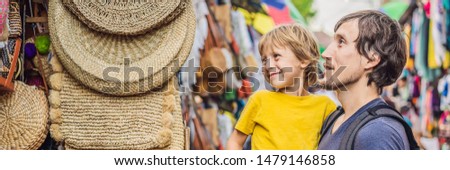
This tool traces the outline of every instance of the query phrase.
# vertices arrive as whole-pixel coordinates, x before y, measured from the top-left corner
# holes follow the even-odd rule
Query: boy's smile
[[[270,73],[270,79],[274,78],[282,72],[273,72],[275,73]]]

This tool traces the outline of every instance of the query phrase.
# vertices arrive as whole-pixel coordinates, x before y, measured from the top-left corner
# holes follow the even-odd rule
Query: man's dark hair
[[[368,84],[369,86],[373,81],[378,88],[380,94],[383,87],[393,84],[401,74],[406,62],[406,43],[399,23],[383,13],[375,10],[363,10],[344,16],[336,25],[334,31],[336,32],[342,24],[357,19],[359,32],[358,37],[355,41],[356,43],[356,48],[359,54],[364,56],[369,60],[373,60],[373,56],[369,56],[371,51],[380,56],[380,63],[374,68],[372,72],[367,75],[369,79]]]

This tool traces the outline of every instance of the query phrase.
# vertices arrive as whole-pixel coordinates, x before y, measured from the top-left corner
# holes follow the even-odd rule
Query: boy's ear
[[[310,63],[309,61],[302,61],[300,62],[300,66],[302,69],[306,69]]]
[[[370,52],[370,55],[368,61],[367,59],[367,63],[364,68],[364,69],[369,70],[367,69],[371,69],[375,67],[380,63],[381,57],[377,54],[373,52]]]

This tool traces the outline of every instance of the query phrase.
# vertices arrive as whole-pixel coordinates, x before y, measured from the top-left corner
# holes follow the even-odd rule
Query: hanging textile
[[[182,67],[179,75],[180,79],[181,89],[185,90],[181,92],[189,92],[190,87],[196,83],[195,73],[200,66],[200,50],[204,48],[206,38],[208,34],[208,25],[206,17],[209,13],[207,5],[204,0],[197,0],[193,1],[196,14],[196,22],[197,24],[195,34],[194,43],[192,47],[191,52],[188,57],[186,61]]]

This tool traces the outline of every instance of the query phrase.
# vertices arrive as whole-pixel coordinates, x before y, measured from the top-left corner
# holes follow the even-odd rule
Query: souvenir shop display
[[[196,43],[194,43],[192,51],[179,76],[180,78],[181,89],[189,89],[181,92],[183,114],[187,125],[190,129],[190,149],[226,149],[226,142],[232,131],[241,111],[252,92],[260,88],[263,89],[264,79],[261,73],[257,49],[258,40],[261,33],[257,32],[252,26],[247,25],[246,19],[239,10],[246,10],[240,7],[246,6],[248,4],[239,4],[222,1],[195,0],[194,5],[196,13],[197,22]],[[259,74],[257,79],[248,77]],[[254,86],[253,82],[259,84]]]
[[[307,24],[291,1],[279,2],[252,0],[245,1],[229,0],[116,1],[42,0],[0,0],[0,139],[0,149],[143,150],[187,149],[198,150],[223,150],[251,94],[259,90],[274,90],[263,77],[261,58],[258,51],[259,38],[277,24],[293,22]],[[450,76],[448,70],[450,66],[450,2],[442,0],[413,1],[399,20],[408,36],[408,61],[403,75],[395,85],[384,91],[384,99],[392,102],[412,128],[424,148],[450,149]],[[250,149],[251,135],[243,148]],[[320,90],[311,88],[309,92],[319,94]]]
[[[9,2],[9,0],[1,0],[0,3],[0,90],[9,91],[13,91],[15,86],[14,85],[13,79],[15,79],[21,70],[21,63],[17,64],[19,62],[19,56],[21,45],[21,38],[14,38],[22,30],[18,26],[20,23],[20,17],[17,16],[18,12],[18,7],[17,2]],[[10,13],[10,7],[14,10]],[[7,17],[11,16],[11,18]],[[9,37],[13,37],[10,39]]]
[[[97,1],[54,0],[46,1],[19,0],[8,5],[8,1],[2,1],[2,19],[9,16],[9,24],[2,20],[2,26],[9,26],[9,39],[0,39],[4,43],[12,41],[3,47],[0,100],[2,124],[2,138],[1,149],[121,149],[129,150],[144,149],[189,149],[189,131],[182,117],[181,102],[176,74],[189,55],[194,41],[196,26],[193,4],[191,0],[175,0],[167,3],[158,1],[128,3],[129,8],[124,8],[122,3],[101,4]],[[105,79],[104,72],[112,68]],[[17,124],[27,125],[19,128]],[[13,115],[13,111],[22,113]],[[14,67],[13,63],[17,63],[18,67]]]
[[[409,120],[413,129],[422,140],[417,141],[429,141],[425,144],[428,148],[445,149],[449,149],[450,137],[448,133],[448,113],[450,110],[450,103],[448,99],[448,92],[450,60],[449,36],[450,34],[450,2],[445,0],[427,0],[425,1],[411,0],[411,3],[402,16],[399,21],[404,29],[408,46],[408,60],[403,74],[395,86],[393,94],[395,98],[400,99],[395,102],[398,109],[404,110],[404,115],[405,119]],[[432,147],[430,143],[434,143]]]
[[[178,84],[173,76],[182,63],[186,60],[193,42],[195,26],[193,9],[190,0],[184,0],[166,4],[145,4],[143,9],[139,3],[114,13],[120,8],[120,4],[113,4],[101,5],[97,2],[91,2],[91,8],[84,9],[77,1],[49,1],[49,15],[50,35],[54,52],[53,56],[57,58],[63,67],[63,71],[54,71],[50,78],[51,89],[49,95],[51,124],[50,131],[52,136],[55,141],[64,143],[65,149],[184,149],[185,129],[182,121],[180,100],[176,91]],[[139,18],[139,15],[148,15],[156,19],[152,23],[143,22],[134,24],[133,17],[122,25],[130,29],[125,32],[122,26],[104,25],[104,20],[117,22],[117,18],[127,15]],[[111,72],[109,78],[103,78],[104,71],[113,68],[117,68],[118,72]],[[130,74],[126,68],[136,69],[139,74]],[[103,21],[96,20],[96,16],[108,15]],[[160,11],[156,11],[157,6],[164,6],[168,8]],[[58,62],[54,62],[51,67],[59,67]],[[149,67],[153,69],[148,72]]]
[[[143,5],[138,2],[128,4],[130,8],[125,8],[116,13],[120,7],[120,3],[112,3],[104,5],[99,2],[92,2],[93,5],[85,6],[81,10],[79,5],[75,5],[76,0],[49,2],[49,19],[51,39],[61,62],[68,72],[76,79],[94,90],[113,95],[123,96],[141,94],[161,85],[172,77],[184,62],[189,51],[179,51],[184,46],[190,46],[193,41],[185,41],[194,36],[193,25],[194,14],[190,5],[191,1],[173,1],[178,3],[153,2]],[[108,26],[112,29],[103,31],[102,22],[95,20],[97,15],[107,15],[100,20],[110,24],[118,21],[117,17],[140,15],[149,15],[158,22],[150,23],[152,30],[144,32],[149,28],[139,26],[141,24],[134,25],[133,20],[124,23],[131,30],[136,30],[135,33],[123,33],[120,24],[116,29],[114,24]],[[171,7],[161,14],[155,13],[160,6]],[[135,34],[145,32],[137,36],[127,36],[127,34]],[[168,22],[164,26],[160,21]],[[86,13],[93,16],[87,18]],[[129,17],[120,19],[126,21]],[[92,22],[98,25],[93,27]],[[115,31],[121,33],[115,35]],[[78,12],[85,9],[85,12]],[[137,72],[129,70],[138,70]]]

